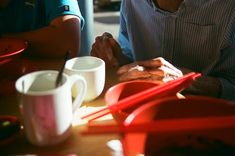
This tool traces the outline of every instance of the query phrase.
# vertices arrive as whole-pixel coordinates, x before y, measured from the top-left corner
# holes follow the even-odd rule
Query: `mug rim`
[[[50,95],[55,93],[59,91],[67,82],[68,80],[68,76],[64,73],[62,74],[63,78],[65,78],[64,84],[63,82],[62,85],[59,86],[52,89],[47,90],[43,91],[26,91],[26,92],[22,90],[22,88],[20,89],[22,81],[23,80],[31,75],[38,75],[42,73],[53,73],[51,74],[59,73],[59,71],[55,70],[38,70],[40,71],[35,71],[24,75],[18,78],[15,83],[15,87],[17,91],[18,92],[25,95],[40,96]]]
[[[97,70],[98,69],[103,67],[104,65],[105,67],[105,62],[101,59],[97,57],[91,56],[79,56],[81,57],[77,57],[67,60],[65,66],[65,70],[68,70],[74,72],[80,72],[78,71],[85,72],[92,72]],[[97,61],[98,62],[99,60],[99,66],[93,67],[95,68],[85,69],[74,69],[70,67],[69,68],[68,66],[75,63],[77,60],[84,59],[82,58],[88,59],[92,59]]]

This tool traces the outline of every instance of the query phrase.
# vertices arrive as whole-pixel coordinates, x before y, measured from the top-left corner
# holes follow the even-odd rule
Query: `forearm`
[[[221,91],[221,84],[219,80],[219,79],[212,77],[205,76],[201,76],[201,77],[195,80],[190,87],[186,88],[182,93],[186,95],[189,94],[196,95],[200,95],[214,97],[220,97]]]
[[[214,97],[220,97],[221,91],[221,84],[219,79],[214,77],[211,77],[203,75],[202,76],[198,78],[194,81],[190,87],[186,88],[182,91],[182,94],[199,95]],[[193,71],[187,68],[180,68],[184,75],[190,72],[194,72]]]
[[[235,101],[235,85],[231,83],[231,82],[226,79],[222,78],[219,78],[222,88],[222,91],[220,97],[228,100]]]
[[[42,28],[32,31],[14,34],[3,34],[3,37],[14,38],[22,39],[27,41],[29,42],[29,46],[27,50],[27,54],[31,56],[53,57],[60,57],[64,56],[65,52],[69,50],[71,51],[71,55],[73,56],[77,56],[79,50],[80,28],[80,21],[75,19],[70,19],[65,21],[61,24],[52,24],[46,27]]]

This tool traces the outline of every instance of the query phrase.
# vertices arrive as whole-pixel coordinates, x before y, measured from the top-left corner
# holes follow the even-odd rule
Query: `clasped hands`
[[[117,71],[118,76],[119,74],[119,81],[125,81],[141,79],[142,80],[152,80],[159,83],[164,83],[175,79],[179,77],[184,76],[183,75],[182,71],[178,69],[171,64],[163,58],[162,57],[158,57],[153,59],[133,62],[133,63],[128,62],[128,60],[124,54],[123,54],[119,44],[116,41],[112,36],[112,35],[106,32],[101,36],[96,37],[95,42],[92,47],[91,54],[93,56],[98,57],[104,60],[107,68],[114,67],[120,67]]]

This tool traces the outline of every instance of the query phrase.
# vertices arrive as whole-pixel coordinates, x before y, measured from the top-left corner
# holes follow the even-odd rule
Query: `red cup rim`
[[[0,61],[1,61],[5,59],[15,56],[23,52],[28,46],[28,42],[24,41],[24,40],[8,38],[0,38]],[[9,46],[11,47],[6,47]],[[2,47],[2,51],[1,49]]]

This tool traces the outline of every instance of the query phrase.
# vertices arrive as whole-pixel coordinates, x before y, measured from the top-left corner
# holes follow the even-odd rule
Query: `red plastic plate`
[[[235,134],[234,136],[235,124],[232,129],[231,127],[221,129],[217,128],[210,129],[192,130],[183,129],[172,132],[165,132],[149,134],[147,133],[126,134],[123,141],[125,152],[127,156],[129,152],[145,154],[149,156],[156,155],[193,155],[188,153],[192,151],[202,152],[208,151],[213,149],[217,149],[226,156],[229,152],[235,154]],[[235,106],[233,102],[227,101],[220,99],[206,97],[196,96],[189,96],[184,99],[180,99],[173,97],[165,98],[161,100],[152,101],[140,107],[130,114],[123,124],[127,125],[142,123],[147,123],[154,120],[168,120],[172,119],[176,120],[178,119],[216,117],[220,117],[224,116],[235,115]],[[186,150],[187,154],[182,154],[186,149],[191,151],[187,151]],[[210,124],[211,120],[206,123],[203,124]],[[191,122],[189,124],[193,125],[195,123]],[[176,128],[181,126],[182,125],[177,125]],[[203,155],[198,153],[194,155]],[[225,122],[220,124],[226,124]],[[180,151],[176,150],[180,149]]]
[[[21,53],[26,49],[28,45],[26,41],[21,40],[17,39],[4,38],[0,38],[0,61],[4,60],[11,57],[15,56]]]

